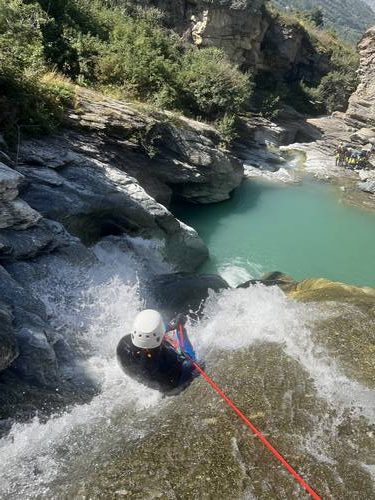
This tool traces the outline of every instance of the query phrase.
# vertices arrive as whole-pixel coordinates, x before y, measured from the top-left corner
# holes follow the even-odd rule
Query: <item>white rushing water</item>
[[[101,244],[95,251],[104,264],[82,272],[63,263],[57,263],[52,277],[37,285],[58,328],[65,332],[78,353],[82,354],[83,368],[96,379],[101,391],[90,403],[78,405],[62,414],[53,416],[44,423],[37,418],[26,424],[14,424],[9,434],[0,440],[0,499],[55,498],[53,485],[70,481],[72,468],[78,470],[84,476],[86,467],[94,465],[107,450],[111,450],[124,441],[131,442],[148,433],[147,412],[154,412],[167,403],[158,392],[148,389],[126,377],[119,368],[114,355],[117,342],[125,334],[135,315],[143,306],[138,290],[138,279],[149,272],[148,264],[152,259],[152,268],[160,272],[168,270],[158,258],[154,248],[140,240],[133,242],[133,253],[123,253],[120,240]],[[204,358],[216,349],[237,350],[258,342],[275,342],[282,345],[287,354],[298,361],[313,379],[320,395],[334,404],[349,408],[354,405],[370,419],[374,419],[373,395],[359,384],[346,378],[324,352],[314,345],[307,324],[315,310],[307,306],[289,301],[279,289],[255,286],[248,289],[228,290],[217,296],[211,296],[206,305],[204,319],[198,324],[190,326],[191,337],[200,357]]]

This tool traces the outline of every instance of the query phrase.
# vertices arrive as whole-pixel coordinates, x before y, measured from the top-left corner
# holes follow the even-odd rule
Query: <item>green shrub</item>
[[[344,111],[346,110],[349,98],[356,88],[357,84],[357,79],[350,74],[334,71],[323,77],[315,92],[315,97],[318,102],[324,103],[324,107],[327,112],[331,113],[334,111]]]
[[[35,4],[25,5],[19,0],[0,0],[0,131],[10,143],[14,143],[20,133],[25,134],[39,134],[53,131],[61,122],[64,108],[72,99],[72,90],[64,84],[56,81],[43,81],[41,76],[45,73],[46,68],[43,56],[44,50],[41,29],[46,24],[46,17],[41,8]]]
[[[17,76],[11,75],[0,75],[0,128],[10,145],[14,144],[19,134],[23,136],[32,135],[40,135],[53,132],[57,129],[62,122],[64,115],[65,108],[72,105],[73,101],[73,92],[71,88],[62,84],[47,82],[41,82],[39,79],[32,77],[27,78],[18,74]]]
[[[97,59],[98,69],[98,79],[101,84],[118,85],[122,87],[126,93],[137,98],[152,100],[154,96],[173,94],[167,88],[175,88],[180,52],[176,39],[170,36],[150,18],[129,18],[122,20],[114,29],[104,53]]]
[[[235,114],[225,113],[223,117],[217,121],[216,126],[221,135],[223,139],[224,146],[227,147],[231,145],[235,140],[238,136],[238,132],[237,127],[238,129],[237,117]]]
[[[270,120],[275,119],[279,116],[281,109],[281,96],[276,92],[272,92],[264,97],[261,102],[259,111],[262,116]]]
[[[43,41],[41,33],[41,29],[47,21],[41,9],[33,5],[24,5],[21,0],[0,0],[0,72],[3,74],[10,71],[21,72],[26,70],[30,73],[40,71],[44,68],[43,51]]]
[[[226,113],[235,113],[244,105],[250,97],[252,89],[250,78],[230,63],[225,55],[221,50],[214,48],[207,48],[203,49],[192,49],[185,53],[182,59],[181,71],[179,77],[180,86],[183,95],[182,100],[184,108],[190,110],[193,114],[208,117],[216,117]]]

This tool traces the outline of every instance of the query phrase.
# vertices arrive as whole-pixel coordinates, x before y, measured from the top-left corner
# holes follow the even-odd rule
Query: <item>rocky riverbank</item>
[[[370,209],[375,209],[375,158],[373,154],[370,160],[370,169],[364,170],[351,171],[335,165],[335,152],[339,142],[350,143],[353,148],[370,150],[375,143],[375,28],[371,28],[365,34],[358,46],[360,57],[360,67],[358,71],[360,82],[357,89],[350,99],[348,108],[345,113],[335,112],[332,116],[306,120],[306,124],[310,130],[314,129],[320,137],[316,141],[312,135],[308,143],[296,144],[290,144],[286,149],[300,151],[305,155],[305,170],[319,179],[335,182],[344,188],[347,202]]]
[[[0,312],[4,320],[1,333],[0,376],[3,418],[11,416],[13,408],[27,408],[26,414],[33,414],[36,408],[62,407],[75,399],[83,400],[96,392],[95,383],[86,379],[75,365],[73,352],[63,330],[55,330],[45,305],[34,292],[32,284],[47,272],[50,257],[87,270],[99,263],[90,246],[102,240],[125,237],[129,240],[121,244],[126,252],[134,250],[133,240],[150,241],[165,262],[177,271],[193,271],[208,257],[208,250],[195,231],[177,220],[168,209],[171,199],[175,198],[194,203],[211,203],[226,200],[243,179],[245,165],[253,164],[254,176],[266,169],[280,175],[285,161],[278,152],[267,149],[267,143],[282,144],[320,136],[317,128],[291,109],[285,109],[277,125],[256,116],[243,118],[240,139],[230,151],[223,149],[221,135],[211,126],[169,113],[164,113],[121,102],[88,90],[76,89],[76,107],[67,115],[65,128],[57,135],[40,139],[23,140],[17,157],[13,157],[3,148],[0,169],[0,201],[2,209],[0,219]],[[212,286],[203,281],[203,290]]]
[[[259,178],[279,183],[299,183],[304,175],[311,175],[320,181],[333,183],[341,187],[344,200],[352,205],[371,210],[375,210],[375,155],[370,156],[369,168],[352,171],[336,165],[336,149],[341,142],[349,144],[355,149],[371,150],[375,143],[375,92],[374,88],[375,74],[375,28],[371,28],[366,33],[358,46],[360,57],[360,67],[358,71],[360,82],[358,87],[350,99],[346,113],[335,112],[330,116],[318,118],[308,118],[289,107],[282,109],[276,123],[260,117],[243,117],[240,141],[236,145],[236,152],[245,162],[245,175],[249,178]],[[296,168],[285,168],[288,162],[295,163]],[[252,149],[242,148],[245,143]]]

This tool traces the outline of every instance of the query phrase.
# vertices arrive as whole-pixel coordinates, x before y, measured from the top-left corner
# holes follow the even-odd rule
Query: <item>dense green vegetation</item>
[[[237,111],[246,109],[254,89],[252,76],[242,72],[230,62],[222,51],[216,48],[199,49],[182,43],[178,35],[164,26],[162,13],[154,9],[147,10],[136,7],[137,3],[123,0],[0,0],[0,131],[13,143],[22,134],[46,133],[55,130],[63,120],[65,107],[74,105],[74,85],[88,86],[121,98],[132,99],[185,113],[191,116],[217,122],[227,143],[235,137]],[[328,54],[335,71],[322,79],[317,88],[309,88],[302,82],[261,82],[257,90],[262,92],[261,107],[265,116],[276,117],[282,102],[288,102],[307,113],[324,112],[343,108],[356,83],[355,71],[358,61],[352,48],[344,46],[335,34],[330,34],[320,28],[323,21],[320,10],[297,16],[273,14],[281,23],[296,23],[303,26],[317,50]]]
[[[250,76],[242,73],[228,61],[223,52],[214,48],[200,50],[183,48],[179,36],[163,28],[159,11],[137,9],[122,2],[93,0],[0,0],[0,45],[1,49],[0,86],[3,102],[0,118],[0,128],[6,128],[7,134],[15,134],[16,128],[21,126],[25,132],[45,131],[54,128],[62,118],[61,110],[71,96],[72,87],[59,78],[43,78],[47,71],[56,71],[78,84],[97,88],[103,91],[115,92],[117,96],[142,100],[164,108],[175,109],[205,119],[218,119],[226,113],[235,113],[249,99],[252,89]],[[9,122],[9,112],[13,115]]]
[[[271,1],[284,10],[291,12],[300,12],[313,11],[320,7],[323,14],[324,23],[329,27],[336,29],[347,41],[354,42],[358,41],[366,29],[375,23],[375,12],[369,7],[369,3],[362,0],[273,0]]]

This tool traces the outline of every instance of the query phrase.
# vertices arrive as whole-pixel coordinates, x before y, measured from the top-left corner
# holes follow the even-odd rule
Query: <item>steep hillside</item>
[[[287,10],[298,10],[307,11],[315,9],[319,7],[322,9],[326,24],[333,27],[346,39],[350,41],[358,41],[366,29],[375,23],[375,12],[369,6],[375,8],[375,0],[369,0],[364,1],[360,0],[271,0],[277,5]]]
[[[311,114],[320,114],[332,108],[345,110],[348,98],[355,87],[357,58],[352,47],[347,47],[335,36],[317,27],[311,22],[267,8],[266,0],[148,0],[136,1],[74,0],[0,0],[0,132],[9,144],[16,144],[21,136],[52,132],[63,122],[64,110],[74,105],[74,89],[72,83],[98,90],[117,98],[152,104],[158,108],[177,111],[191,117],[217,123],[228,140],[232,137],[237,114],[249,110],[265,110],[282,100],[293,104],[297,110]]]

